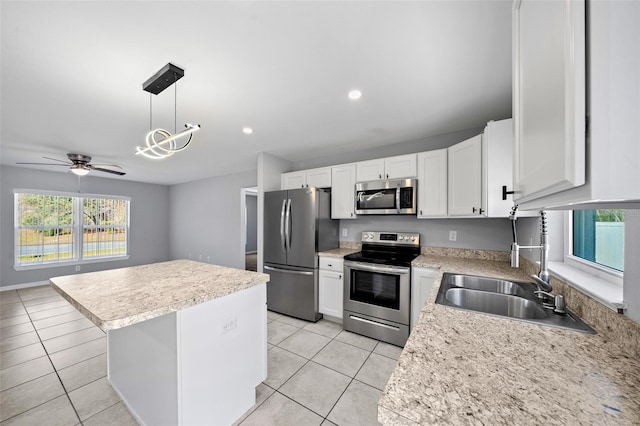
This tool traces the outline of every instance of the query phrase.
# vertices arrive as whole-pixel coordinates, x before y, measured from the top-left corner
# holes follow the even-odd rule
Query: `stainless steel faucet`
[[[516,220],[516,213],[519,205],[515,204],[510,213],[509,218],[512,222],[513,240],[511,247],[511,267],[515,268],[519,267],[519,249],[540,249],[540,272],[536,275],[530,275],[538,287],[538,291],[542,291],[550,293],[553,289],[549,283],[550,275],[548,271],[548,258],[550,246],[548,242],[547,221],[545,210],[540,210],[540,224],[541,228],[540,239],[540,245],[532,246],[521,246],[517,243]],[[545,296],[541,293],[537,293],[539,298]]]

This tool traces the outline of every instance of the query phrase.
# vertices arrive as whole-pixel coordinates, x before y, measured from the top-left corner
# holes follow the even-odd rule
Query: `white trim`
[[[626,305],[623,300],[623,287],[572,267],[562,262],[549,262],[549,269],[552,275],[584,293],[608,307],[614,310],[625,309]]]
[[[130,257],[130,255],[124,255],[120,256],[106,257],[95,258],[91,258],[84,260],[77,260],[57,262],[43,263],[34,264],[30,265],[13,266],[14,270],[19,271],[54,268],[58,267],[80,265],[85,265],[95,263],[101,263],[115,261],[119,261],[128,260]]]
[[[564,212],[564,262],[549,262],[549,269],[552,275],[614,310],[625,309],[623,290],[623,273],[601,265],[580,258],[573,255],[573,240],[572,236],[573,224],[572,210]]]
[[[0,292],[15,290],[28,288],[46,285],[48,286],[50,281],[46,280],[48,281],[42,281],[26,283],[6,286],[0,286]]]

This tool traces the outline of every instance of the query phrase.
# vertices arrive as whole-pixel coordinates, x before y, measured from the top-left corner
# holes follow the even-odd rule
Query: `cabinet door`
[[[337,272],[319,270],[319,312],[337,318],[343,318],[343,299],[344,295],[343,290],[343,273]]]
[[[514,171],[515,201],[521,203],[585,184],[585,125],[586,110],[585,95],[585,0],[543,1],[523,0],[516,2],[513,14],[514,97],[513,108],[515,123]]]
[[[447,216],[447,149],[441,149],[417,154],[418,168],[418,218],[439,217],[443,217]]]
[[[385,164],[384,159],[377,159],[375,160],[364,161],[356,163],[357,167],[356,178],[358,183],[359,182],[385,179],[384,174]]]
[[[284,190],[292,189],[301,188],[305,187],[306,183],[306,171],[299,171],[286,173],[281,174],[281,189]]]
[[[426,302],[439,272],[435,270],[420,268],[412,268],[411,299],[411,307],[410,328],[412,330],[419,316],[419,314]]]
[[[482,142],[481,135],[479,135],[448,148],[448,212],[449,216],[476,216],[485,212],[480,212],[482,204]]]
[[[354,163],[345,165],[332,167],[332,182],[331,205],[331,215],[332,219],[356,219],[355,208],[355,198],[356,166]]]
[[[306,171],[306,186],[310,187],[327,188],[332,186],[331,167],[326,167],[322,168],[312,169]]]
[[[408,178],[415,178],[417,175],[417,169],[416,154],[407,154],[409,155],[404,155],[385,158],[384,175],[385,179]]]

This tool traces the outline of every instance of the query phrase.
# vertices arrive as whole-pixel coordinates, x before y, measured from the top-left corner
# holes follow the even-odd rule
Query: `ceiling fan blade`
[[[93,168],[98,167],[98,168],[105,167],[115,168],[122,169],[122,167],[118,165],[114,164],[91,164],[88,166],[95,167]]]
[[[54,158],[48,157],[43,157],[43,158],[51,160],[56,161],[63,163],[67,165],[71,165],[74,163],[67,161],[69,160],[62,160]]]
[[[90,165],[88,165],[86,166],[92,170],[109,173],[119,175],[121,176],[127,174],[124,172],[101,168]]]
[[[67,167],[73,164],[68,164],[50,163],[44,163],[26,162],[18,162],[15,164],[24,165],[44,165],[59,166],[63,166]]]

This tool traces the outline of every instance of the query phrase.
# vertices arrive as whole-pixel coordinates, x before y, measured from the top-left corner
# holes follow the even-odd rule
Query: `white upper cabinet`
[[[387,179],[408,178],[415,178],[417,174],[417,169],[416,154],[403,155],[366,161],[356,163],[357,169],[356,175],[358,182]]]
[[[301,188],[305,187],[306,183],[306,171],[298,171],[294,172],[285,173],[281,174],[281,189],[283,190]]]
[[[417,154],[418,170],[418,218],[443,217],[447,217],[447,149],[440,149]]]
[[[585,1],[579,0],[545,1],[523,0],[515,2],[513,18],[514,73],[513,110],[515,121],[514,175],[515,201],[520,203],[585,184],[585,120],[586,114],[585,91]]]
[[[417,154],[406,154],[408,155],[403,155],[385,158],[385,179],[410,178],[415,178],[417,175]]]
[[[611,207],[640,208],[640,95],[637,85],[640,72],[640,1],[590,1],[585,25],[585,0],[542,2],[525,0],[515,4],[513,17],[514,39],[514,112],[516,139],[514,176],[517,201],[521,208],[604,208]],[[585,154],[585,116],[589,117]],[[590,78],[585,83],[585,69]],[[585,92],[590,94],[585,106]]]
[[[281,190],[309,187],[327,188],[332,186],[331,177],[331,167],[320,168],[298,171],[294,172],[284,173],[281,176]]]
[[[449,216],[477,216],[484,213],[482,207],[483,203],[482,194],[482,135],[478,135],[465,141],[459,143],[448,148],[448,212]]]
[[[331,206],[331,215],[332,219],[356,219],[355,208],[355,195],[356,173],[356,164],[346,164],[332,167],[332,183]]]
[[[384,179],[385,172],[384,163],[384,159],[374,159],[376,160],[362,161],[355,164],[357,169],[356,174],[358,182],[378,180]]]

